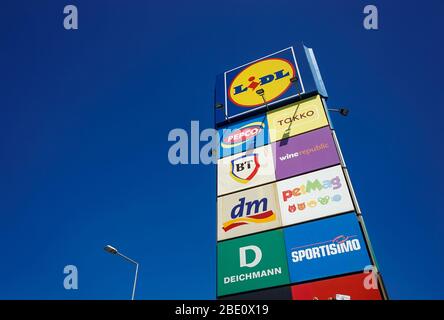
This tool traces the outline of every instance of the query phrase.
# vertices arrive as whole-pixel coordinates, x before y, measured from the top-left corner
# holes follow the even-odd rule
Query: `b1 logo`
[[[222,148],[231,148],[235,147],[252,140],[262,132],[266,125],[262,122],[252,122],[223,136],[221,144]]]
[[[257,90],[264,89],[264,96],[267,102],[271,102],[286,92],[290,88],[291,84],[290,79],[294,77],[296,73],[294,66],[290,61],[280,58],[267,58],[259,61],[250,65],[240,72],[233,80],[228,89],[228,96],[232,103],[241,107],[245,107],[249,108],[259,106],[264,104],[262,97],[256,93]]]
[[[231,161],[231,165],[230,176],[236,181],[244,184],[250,182],[257,173],[260,167],[257,154],[249,154],[238,158]]]
[[[263,198],[260,200],[248,201],[247,203],[245,197],[243,197],[238,200],[241,202],[231,209],[231,220],[224,223],[222,228],[226,232],[239,226],[253,223],[257,224],[270,222],[276,220],[276,215],[272,210],[268,210],[268,198]]]

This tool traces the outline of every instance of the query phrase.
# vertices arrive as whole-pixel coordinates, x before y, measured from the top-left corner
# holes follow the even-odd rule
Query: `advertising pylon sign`
[[[215,125],[219,133],[219,147],[217,153],[217,297],[221,299],[280,298],[297,300],[316,299],[388,299],[352,184],[330,119],[326,102],[327,95],[313,51],[302,44],[290,47],[224,72],[216,78],[215,103]]]

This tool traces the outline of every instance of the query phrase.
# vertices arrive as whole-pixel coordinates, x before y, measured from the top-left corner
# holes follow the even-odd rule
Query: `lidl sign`
[[[232,120],[238,120],[266,109],[272,109],[312,95],[320,94],[326,98],[327,95],[312,49],[299,44],[279,51],[235,68],[229,70],[218,76],[216,80],[215,101],[216,110],[215,115],[216,127],[228,123]]]
[[[218,296],[220,296],[288,284],[289,280],[284,241],[283,230],[276,230],[218,243],[217,248],[218,261],[217,268],[217,288]]]
[[[315,221],[290,227],[284,230],[290,276],[292,283],[307,281],[361,271],[371,264],[365,241],[359,224],[354,213],[351,213],[343,215]]]

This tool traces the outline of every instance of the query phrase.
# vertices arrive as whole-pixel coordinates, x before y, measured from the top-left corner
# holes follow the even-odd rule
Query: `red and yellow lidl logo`
[[[255,107],[264,104],[264,99],[268,103],[282,96],[291,86],[290,79],[294,77],[296,73],[294,66],[289,60],[281,58],[266,58],[250,65],[241,71],[232,81],[228,89],[228,95],[231,102],[238,106],[248,108]],[[264,90],[263,97],[256,92],[260,89]]]

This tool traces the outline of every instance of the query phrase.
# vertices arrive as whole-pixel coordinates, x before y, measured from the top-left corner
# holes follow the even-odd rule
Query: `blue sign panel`
[[[217,127],[272,109],[318,94],[322,96],[328,97],[312,50],[300,44],[287,48],[225,72],[216,77],[215,100],[215,122]]]
[[[219,158],[228,156],[256,148],[265,145],[269,143],[269,134],[267,118],[265,114],[260,116],[248,119],[248,120],[231,125],[219,130]]]
[[[371,265],[365,241],[355,213],[347,214],[290,227],[284,230],[289,270],[290,274],[291,282],[301,282],[353,272],[364,270],[366,266]]]

